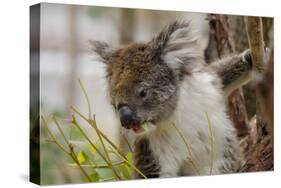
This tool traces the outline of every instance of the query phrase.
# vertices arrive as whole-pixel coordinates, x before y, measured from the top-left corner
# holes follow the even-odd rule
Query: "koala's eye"
[[[139,94],[140,97],[143,98],[147,96],[147,93],[144,89],[140,91]]]

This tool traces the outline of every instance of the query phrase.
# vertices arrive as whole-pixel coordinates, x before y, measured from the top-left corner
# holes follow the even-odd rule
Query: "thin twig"
[[[93,143],[89,138],[87,135],[78,124],[74,115],[72,117],[73,119],[72,123],[76,126],[83,135],[91,145],[97,152],[108,165],[110,169],[111,168],[115,176],[119,179],[121,179],[118,175],[116,171],[109,162],[106,158]]]
[[[73,160],[74,160],[81,170],[83,174],[87,177],[87,178],[91,183],[91,178],[89,177],[87,173],[83,168],[79,162],[76,155],[72,144],[68,141],[61,128],[61,127],[58,122],[55,116],[54,115],[53,119],[60,133],[65,141],[69,147],[71,156]]]
[[[68,151],[59,143],[54,135],[49,128],[45,119],[42,115],[41,117],[43,121],[43,126],[44,124],[46,128],[48,133],[52,138],[53,140],[52,141],[60,148],[62,148],[60,149],[68,155],[70,155],[70,152]]]
[[[208,124],[209,132],[210,143],[211,149],[211,154],[210,169],[210,175],[212,174],[213,170],[213,162],[215,157],[215,153],[214,151],[215,149],[214,138],[212,126],[207,112],[206,111],[206,116]]]
[[[117,173],[113,167],[111,159],[104,143],[99,130],[98,129],[94,120],[92,121],[90,120],[92,127],[95,129],[98,136],[99,140],[100,141],[104,151],[107,159],[108,161],[109,168],[111,168],[114,172],[115,176],[119,179],[121,179],[121,178]]]
[[[112,146],[115,150],[116,151],[118,152],[118,156],[122,159],[126,159],[126,158],[115,144],[112,143],[100,130],[96,127],[94,127],[96,132],[99,132],[102,137]],[[91,121],[89,120],[82,114],[73,106],[71,106],[71,109],[78,114],[78,115],[92,126],[91,123]],[[135,171],[139,172],[140,175],[143,175],[143,173],[134,165],[128,162],[128,164],[133,168],[138,170]]]
[[[127,138],[123,133],[122,136],[122,137],[125,141],[129,148],[130,152],[133,152],[133,150]]]
[[[147,178],[136,166],[129,162],[129,161],[125,156],[124,158],[121,154],[120,156],[120,153],[113,149],[112,152],[114,153],[119,157],[125,161],[128,165],[139,173],[143,178],[147,179]]]
[[[108,168],[108,165],[107,164],[101,165],[94,165],[90,164],[92,165],[88,165],[84,164],[86,165],[81,165],[82,167],[89,168]],[[121,161],[119,162],[113,163],[112,166],[118,166],[122,164],[125,164],[125,161]],[[77,167],[76,164],[68,164],[71,166]]]
[[[116,145],[108,138],[107,137],[107,136],[103,134],[105,133],[103,133],[96,127],[94,127],[95,131],[98,132],[99,132],[99,133],[112,147],[116,150],[124,157],[125,157]],[[92,122],[88,119],[82,114],[73,106],[71,106],[71,110],[72,110],[83,119],[87,122],[88,122],[89,125],[92,126]]]
[[[88,174],[87,173],[84,169],[80,164],[77,158],[73,148],[71,145],[69,145],[71,153],[70,151],[70,155],[73,160],[78,166],[82,172],[87,178],[90,183],[92,181]]]
[[[88,108],[89,116],[90,125],[95,129],[104,151],[107,159],[108,161],[109,166],[113,171],[115,175],[118,179],[122,179],[121,178],[113,168],[111,159],[106,148],[102,138],[100,132],[97,127],[96,123],[94,119],[92,120],[91,106],[90,103],[89,97],[83,84],[81,80],[79,78],[79,83],[81,88],[83,91],[84,95],[86,99]]]
[[[194,169],[194,170],[199,176],[199,171],[197,167],[196,166],[196,165],[193,160],[192,154],[191,150],[192,151],[191,147],[188,143],[186,139],[180,131],[173,122],[172,124],[182,139],[184,143],[186,146],[189,156],[189,160],[191,164]]]
[[[55,116],[53,116],[53,121],[54,119],[55,124],[57,127],[59,131],[67,145],[70,145],[70,143],[65,136],[57,120]]]
[[[81,80],[79,78],[78,82],[79,80],[79,84],[82,90],[87,102],[87,104],[89,115],[89,119],[91,120],[92,113],[91,108],[89,97],[83,84]]]
[[[78,165],[82,172],[90,183],[91,181],[91,179],[87,173],[80,165],[79,161],[77,159],[75,154],[73,150],[73,147],[66,139],[66,143],[67,142],[70,149],[70,151],[68,151],[58,142],[56,138],[51,131],[48,126],[43,116],[42,117],[43,122],[46,127],[49,134],[52,138],[54,143],[62,149],[62,151],[63,151],[72,158],[74,162]],[[59,130],[62,131],[57,121],[56,124]],[[60,132],[64,138],[66,137],[64,135],[63,132]]]

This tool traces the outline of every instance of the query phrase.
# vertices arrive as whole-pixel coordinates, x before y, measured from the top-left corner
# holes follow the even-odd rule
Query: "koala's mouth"
[[[139,123],[133,123],[131,124],[130,124],[126,126],[124,126],[125,128],[134,132],[135,133],[140,133],[144,131],[144,130],[141,125],[143,124]]]
[[[153,119],[152,121],[152,118],[147,118],[143,119],[137,116],[136,112],[130,108],[130,106],[121,103],[120,105],[119,103],[117,107],[121,124],[123,127],[136,133],[141,133],[150,129],[147,128],[152,126],[149,126],[155,123]]]
[[[129,129],[133,131],[134,133],[138,134],[142,133],[147,132],[155,128],[154,121],[146,121],[140,124],[132,124]]]
[[[133,124],[130,129],[134,132],[136,133],[140,133],[144,131],[144,130],[141,126],[140,124]]]

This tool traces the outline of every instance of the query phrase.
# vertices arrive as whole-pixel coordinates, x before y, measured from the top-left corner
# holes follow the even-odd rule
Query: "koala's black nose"
[[[125,105],[118,105],[118,108],[120,119],[122,126],[128,129],[132,128],[133,125],[138,123],[137,118],[136,118],[134,113],[130,108],[129,106]]]

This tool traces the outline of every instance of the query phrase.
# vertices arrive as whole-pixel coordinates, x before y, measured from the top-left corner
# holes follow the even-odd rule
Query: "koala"
[[[133,148],[134,164],[147,178],[187,176],[232,173],[237,172],[243,163],[243,155],[237,140],[234,128],[226,112],[224,90],[227,86],[236,81],[242,76],[246,76],[251,68],[250,57],[250,51],[245,51],[244,53],[225,58],[209,65],[204,60],[203,51],[199,48],[197,36],[189,22],[174,21],[168,25],[147,43],[133,43],[116,48],[102,41],[91,41],[92,47],[106,67],[106,76],[110,101],[120,121],[120,126],[124,134],[132,140]],[[149,125],[147,131],[142,127],[144,123]],[[142,178],[141,174],[135,173],[136,178]]]

